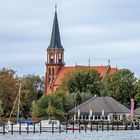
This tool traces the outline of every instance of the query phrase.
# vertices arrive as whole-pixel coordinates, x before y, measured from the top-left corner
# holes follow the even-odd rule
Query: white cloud
[[[110,59],[113,66],[117,66],[123,68],[129,68],[137,74],[135,75],[140,75],[139,68],[140,70],[139,62],[138,62],[140,54],[140,40],[139,42],[140,34],[140,21],[139,17],[140,13],[139,4],[140,6],[140,0],[83,0],[77,1],[73,0],[69,1],[63,0],[60,1],[56,0],[19,0],[6,0],[2,1],[1,0],[0,9],[0,67],[10,67],[16,69],[20,75],[24,74],[33,73],[44,75],[46,54],[46,49],[49,44],[51,34],[53,18],[54,14],[54,6],[56,2],[58,5],[58,14],[60,29],[62,40],[62,44],[65,49],[65,58],[66,64],[70,65],[74,65],[76,63],[88,65],[88,59],[91,58],[91,62],[96,65],[103,65],[107,64],[107,60]]]

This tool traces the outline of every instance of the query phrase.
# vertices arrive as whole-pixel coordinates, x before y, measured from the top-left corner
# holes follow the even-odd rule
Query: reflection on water
[[[59,134],[59,133],[50,134],[52,133],[44,133],[38,134],[40,133],[34,134],[28,134],[24,133],[22,134],[18,134],[16,133],[12,135],[10,134],[5,134],[7,135],[0,134],[0,140],[140,140],[140,130],[135,130],[137,131],[107,131],[101,132],[103,131],[95,132],[97,131],[90,132],[86,132],[82,131],[79,133],[80,132],[75,132],[73,133],[69,131],[68,133],[62,132],[64,133]]]

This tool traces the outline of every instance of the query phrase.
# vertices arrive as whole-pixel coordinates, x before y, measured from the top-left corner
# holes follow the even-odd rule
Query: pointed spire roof
[[[55,9],[55,13],[54,17],[53,26],[51,37],[50,44],[48,48],[48,50],[53,49],[55,49],[64,50],[63,46],[61,44],[61,40],[60,36],[59,27],[57,16],[56,6]]]

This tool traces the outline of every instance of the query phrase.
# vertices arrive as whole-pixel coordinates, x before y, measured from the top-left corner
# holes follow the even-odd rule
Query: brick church
[[[47,49],[47,60],[46,65],[45,82],[45,95],[55,92],[59,87],[64,76],[64,74],[69,72],[78,68],[81,69],[89,66],[77,66],[79,65],[73,66],[65,66],[64,57],[64,49],[61,43],[61,39],[60,36],[58,20],[57,15],[57,11],[55,10],[53,25],[52,32],[51,36],[50,43]],[[107,66],[91,66],[89,67],[95,69],[100,73],[100,75],[103,77],[107,75],[111,74],[117,71],[117,68],[110,68],[112,67],[108,64]]]

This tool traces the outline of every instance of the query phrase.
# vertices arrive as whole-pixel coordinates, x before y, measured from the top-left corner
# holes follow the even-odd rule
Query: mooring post
[[[35,135],[35,122],[33,122],[33,132]]]
[[[42,133],[42,129],[41,122],[40,123],[40,133]]]
[[[87,130],[86,121],[84,119],[85,129],[85,133]]]
[[[52,135],[54,132],[54,122],[52,122]]]
[[[61,122],[60,120],[59,127],[59,133],[61,133]]]
[[[104,122],[102,120],[102,131],[104,131]]]
[[[137,130],[139,130],[139,120],[137,123]]]
[[[29,134],[29,126],[27,122],[27,134]]]
[[[107,131],[109,131],[109,120],[107,123]]]
[[[68,121],[66,118],[66,133],[67,133]]]
[[[73,121],[73,134],[74,132],[74,119]]]
[[[81,130],[81,128],[80,119],[79,121],[79,134]]]
[[[127,130],[128,129],[128,125],[126,121],[125,126],[125,130]]]
[[[3,123],[3,135],[5,135],[5,123]]]
[[[117,120],[117,130],[119,130],[119,122]]]
[[[13,123],[11,123],[11,133],[13,136]]]
[[[21,122],[19,122],[19,134],[21,134]]]
[[[92,128],[92,121],[91,123],[91,127],[90,125],[91,131],[91,133],[93,129]]]
[[[131,130],[134,130],[133,120],[131,123]]]
[[[112,122],[112,130],[114,130],[114,122]]]
[[[98,121],[96,124],[96,130],[98,133]]]

